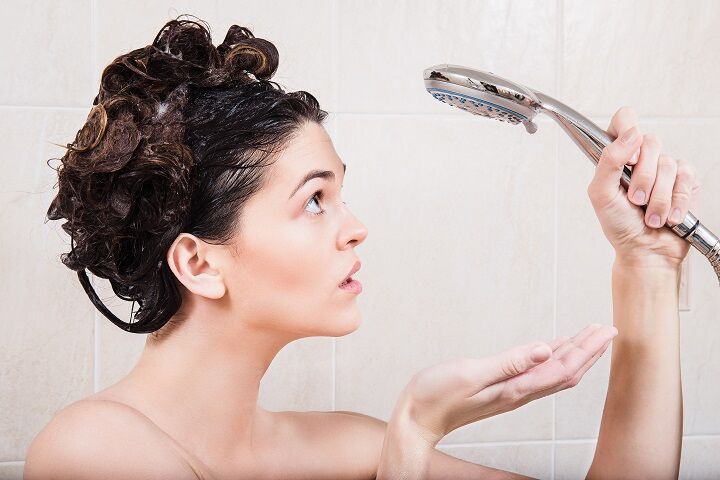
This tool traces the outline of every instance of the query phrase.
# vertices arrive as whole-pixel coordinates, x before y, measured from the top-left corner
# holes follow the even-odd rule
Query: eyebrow
[[[289,199],[293,197],[302,186],[309,181],[315,178],[332,179],[336,178],[334,172],[327,170],[313,170],[308,172],[295,188],[290,195]],[[343,172],[347,171],[346,170],[346,165],[347,164],[343,163]]]

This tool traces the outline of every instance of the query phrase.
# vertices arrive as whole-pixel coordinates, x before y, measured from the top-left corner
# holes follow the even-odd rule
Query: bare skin
[[[257,405],[260,381],[277,353],[290,342],[309,336],[343,336],[359,328],[361,317],[353,294],[338,288],[357,259],[354,248],[365,240],[368,231],[350,212],[339,194],[345,169],[323,127],[307,123],[276,162],[268,185],[249,200],[243,215],[243,230],[232,245],[213,245],[183,232],[167,252],[168,263],[185,290],[178,328],[160,340],[149,335],[143,354],[133,370],[116,384],[61,410],[30,445],[25,465],[25,479],[154,478],[182,479],[375,478],[386,437],[386,422],[353,412],[268,412]],[[458,460],[434,449],[426,453],[428,466],[426,478],[479,478],[500,479],[528,477]],[[334,178],[311,180],[288,199],[300,179],[312,169],[333,171]],[[611,408],[622,412],[622,401]],[[322,188],[323,198],[312,197]]]

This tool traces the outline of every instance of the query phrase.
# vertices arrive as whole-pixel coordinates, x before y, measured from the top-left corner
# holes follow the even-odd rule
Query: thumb
[[[623,170],[626,164],[634,164],[637,160],[633,155],[638,153],[642,141],[642,137],[637,127],[632,127],[621,135],[614,141],[603,149],[590,188],[592,190],[591,199],[597,201],[601,204],[606,204],[617,195]]]
[[[535,342],[528,344],[516,347],[501,353],[493,357],[487,359],[489,363],[487,384],[491,384],[517,376],[550,358],[552,354],[552,349],[548,344],[541,342]]]

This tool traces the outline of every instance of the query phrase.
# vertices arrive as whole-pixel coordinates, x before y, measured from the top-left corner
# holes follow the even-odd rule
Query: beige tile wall
[[[704,2],[575,0],[535,1],[422,0],[182,1],[99,0],[11,1],[4,4],[11,20],[0,31],[0,123],[2,138],[0,189],[0,300],[3,306],[0,339],[0,478],[19,479],[28,443],[56,411],[71,402],[115,382],[130,369],[142,349],[144,337],[123,333],[94,311],[74,275],[58,261],[70,242],[58,224],[42,222],[56,181],[45,160],[62,154],[51,142],[68,143],[83,122],[93,98],[102,68],[118,54],[149,43],[165,20],[189,12],[209,21],[217,44],[233,22],[276,44],[282,57],[275,79],[289,90],[309,90],[331,114],[327,127],[348,168],[344,198],[369,230],[368,240],[359,248],[365,292],[359,299],[365,322],[357,332],[339,339],[311,338],[292,343],[278,355],[262,384],[260,403],[273,410],[353,410],[388,419],[398,392],[416,370],[455,356],[485,356],[522,342],[571,333],[592,322],[611,323],[610,266],[613,256],[585,193],[593,166],[556,125],[541,117],[537,134],[471,116],[433,100],[422,88],[421,70],[436,63],[457,63],[492,71],[557,97],[606,127],[613,112],[624,104],[637,108],[642,130],[657,132],[670,154],[693,161],[704,185],[697,216],[719,233],[720,211],[712,193],[720,189],[720,162],[715,144],[720,121],[716,97],[720,4],[710,0]],[[457,457],[542,478],[582,478],[592,459],[609,373],[609,351],[575,388],[449,434],[439,448]],[[717,452],[720,440],[720,389],[716,380],[720,371],[720,292],[707,261],[692,250],[686,265],[687,305],[680,311],[685,412],[685,436],[681,478],[705,479],[720,476]],[[129,305],[113,297],[110,286],[97,279],[96,285],[118,315],[129,315]]]

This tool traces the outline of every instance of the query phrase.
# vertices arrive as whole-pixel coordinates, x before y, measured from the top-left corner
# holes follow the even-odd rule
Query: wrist
[[[644,272],[656,272],[660,274],[666,273],[669,274],[677,274],[681,271],[682,265],[682,260],[663,256],[649,254],[645,255],[641,254],[633,254],[616,252],[613,267],[615,269],[620,269],[629,271]]]
[[[444,436],[437,433],[420,422],[416,414],[416,406],[411,395],[404,389],[397,401],[388,425],[392,425],[394,429],[402,434],[407,440],[411,440],[418,443],[422,442],[426,443],[429,447],[434,448]]]
[[[397,402],[387,426],[376,478],[380,480],[395,479],[425,479],[429,473],[430,461],[436,443],[432,436],[428,436],[418,429],[410,414],[411,405],[404,391]]]

